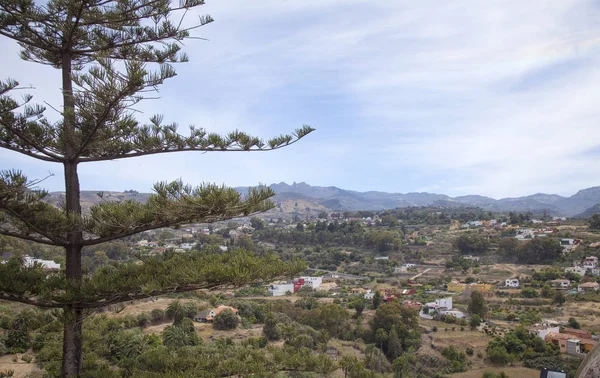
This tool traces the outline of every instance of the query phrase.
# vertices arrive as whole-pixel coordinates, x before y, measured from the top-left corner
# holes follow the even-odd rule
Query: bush
[[[225,309],[215,316],[213,323],[213,327],[218,330],[227,330],[236,328],[239,322],[239,319],[237,315],[233,313],[233,311],[229,309]]]
[[[167,318],[165,311],[161,309],[153,309],[151,312],[151,318],[153,323],[159,323],[164,321],[168,319]]]
[[[539,296],[538,291],[532,288],[525,288],[521,290],[521,296],[524,298],[536,298]]]
[[[33,361],[33,356],[30,354],[25,354],[21,356],[21,360],[25,362],[26,363],[31,363],[32,359]]]
[[[501,346],[495,346],[497,347],[490,348],[487,352],[487,356],[490,361],[491,362],[495,364],[504,366],[505,365],[509,362],[510,358],[510,356],[507,351],[505,347]]]
[[[474,351],[471,347],[467,347],[465,353],[470,356],[473,356],[474,352]]]
[[[151,322],[152,321],[152,317],[150,314],[146,313],[142,313],[137,316],[137,322],[138,326],[143,328],[144,327],[148,326]]]
[[[479,315],[475,314],[471,316],[470,324],[469,324],[472,330],[473,329],[478,328],[481,323],[481,319]]]
[[[432,328],[433,333],[434,332],[437,332],[438,330],[438,328],[435,324]]]
[[[29,334],[27,332],[16,330],[9,330],[6,335],[4,343],[7,348],[8,346],[10,353],[24,353],[29,348],[30,340]]]
[[[198,308],[195,303],[188,302],[183,305],[183,310],[185,317],[192,318],[198,313]]]

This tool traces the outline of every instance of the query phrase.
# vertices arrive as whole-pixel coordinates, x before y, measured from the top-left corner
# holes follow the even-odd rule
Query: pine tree
[[[195,253],[188,257],[150,258],[140,263],[99,268],[92,276],[83,273],[81,261],[82,248],[125,237],[144,231],[190,223],[211,222],[254,214],[274,207],[268,199],[275,194],[268,188],[251,189],[245,197],[233,189],[215,185],[187,186],[180,181],[155,184],[153,195],[144,203],[131,200],[118,203],[104,201],[82,214],[78,173],[79,164],[182,151],[256,151],[275,150],[292,144],[314,130],[306,125],[291,135],[283,135],[266,141],[239,131],[222,136],[192,126],[188,136],[178,133],[176,123],[165,123],[162,116],[153,116],[147,125],[134,118],[134,106],[144,99],[147,93],[176,75],[173,64],[187,61],[187,57],[181,50],[182,42],[192,38],[190,32],[213,21],[210,16],[201,16],[191,27],[185,20],[186,15],[203,4],[203,0],[181,0],[177,3],[169,0],[52,0],[45,2],[30,0],[1,0],[0,5],[0,35],[16,41],[22,49],[20,55],[24,60],[50,66],[59,70],[62,78],[62,108],[57,109],[61,118],[54,122],[45,117],[45,107],[34,104],[30,95],[16,97],[14,92],[22,89],[16,80],[10,79],[0,82],[0,147],[43,161],[57,163],[63,165],[65,184],[65,203],[60,209],[43,201],[48,192],[37,188],[41,180],[31,180],[18,170],[0,172],[0,234],[64,248],[66,261],[64,273],[48,276],[39,266],[27,267],[15,260],[0,266],[0,298],[50,308],[63,308],[65,315],[62,376],[78,376],[82,368],[82,324],[84,312],[119,302],[172,292],[239,285],[297,271],[302,264],[285,264],[270,256],[256,258],[244,252],[218,255]]]

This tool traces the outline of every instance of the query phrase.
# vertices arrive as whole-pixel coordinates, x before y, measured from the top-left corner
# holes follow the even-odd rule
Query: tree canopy
[[[176,75],[174,64],[186,62],[189,58],[182,50],[185,41],[196,38],[191,32],[214,21],[210,15],[198,15],[195,23],[186,22],[186,16],[204,4],[204,0],[184,0],[176,3],[166,0],[3,0],[0,4],[0,35],[19,43],[23,60],[54,67],[61,78],[62,105],[56,109],[58,117],[47,117],[45,106],[34,103],[32,95],[22,93],[19,82],[11,78],[0,81],[0,147],[42,161],[62,164],[64,173],[65,197],[64,206],[56,207],[44,201],[49,193],[38,187],[44,179],[30,179],[22,172],[11,170],[0,171],[0,234],[65,248],[65,270],[47,277],[41,266],[25,267],[16,259],[1,267],[0,298],[49,307],[63,307],[65,312],[62,376],[78,376],[82,368],[82,322],[84,309],[157,294],[239,284],[295,271],[294,267],[242,253],[218,256],[198,255],[188,258],[148,259],[139,264],[102,267],[92,275],[84,274],[82,263],[82,248],[146,231],[196,222],[211,222],[255,214],[275,207],[268,199],[275,194],[267,187],[251,188],[245,196],[231,188],[210,184],[193,187],[180,181],[156,183],[153,194],[144,202],[133,200],[118,202],[105,200],[82,213],[78,164],[184,151],[258,151],[275,150],[293,144],[314,130],[306,125],[289,134],[281,135],[265,140],[237,130],[221,135],[191,125],[187,134],[180,133],[176,122],[166,122],[163,116],[155,115],[145,122],[136,119],[135,106],[166,81]]]

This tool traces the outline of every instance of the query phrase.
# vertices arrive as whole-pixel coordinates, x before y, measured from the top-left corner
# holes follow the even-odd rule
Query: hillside
[[[545,212],[552,215],[588,217],[599,211],[598,207],[600,203],[600,186],[581,190],[569,197],[539,193],[522,197],[496,199],[478,195],[472,195],[453,197],[441,194],[423,192],[419,193],[391,193],[376,191],[361,192],[343,189],[332,186],[326,187],[312,186],[303,182],[290,184],[281,183],[269,185],[277,194],[273,200],[279,207],[272,211],[290,214],[304,214],[308,212],[329,211],[381,210],[401,207],[422,206],[459,207],[463,206],[478,207],[491,211],[505,212],[512,211],[540,213]],[[103,199],[99,197],[96,191],[82,191],[82,205],[84,210],[101,201],[115,201],[131,200],[145,201],[150,193],[139,193],[131,191],[123,192],[112,191],[104,193]],[[57,192],[52,192],[48,198],[49,202],[59,206],[63,200],[65,193]],[[239,193],[246,193],[249,187],[237,187]]]
[[[596,214],[600,214],[600,203],[597,204],[576,215],[575,217],[578,218],[589,218]]]

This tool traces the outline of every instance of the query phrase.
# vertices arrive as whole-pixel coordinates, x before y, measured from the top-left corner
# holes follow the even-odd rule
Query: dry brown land
[[[472,369],[476,369],[485,367],[484,359],[477,356],[477,352],[481,351],[485,354],[485,350],[491,338],[482,332],[476,331],[471,331],[469,327],[464,327],[464,331],[461,331],[461,325],[449,324],[432,320],[420,319],[419,324],[429,329],[437,325],[438,332],[430,332],[422,336],[422,346],[419,350],[420,353],[438,354],[438,358],[442,356],[437,352],[448,346],[452,345],[463,352],[469,347],[475,351],[474,355],[468,357],[472,364]],[[432,345],[435,346],[435,350],[432,349]],[[453,332],[452,328],[456,329]]]
[[[488,368],[483,368],[455,374],[454,374],[449,377],[458,378],[481,378],[485,371],[490,371],[497,374],[503,371],[511,378],[539,378],[540,374],[538,370],[521,367],[512,367],[496,368],[486,367]]]
[[[21,360],[21,356],[24,354],[19,354],[0,356],[0,372],[10,370],[14,371],[13,378],[25,378],[23,377],[33,378],[42,377],[44,372],[36,367],[35,360],[28,363]],[[17,362],[13,362],[13,356],[18,358]]]

